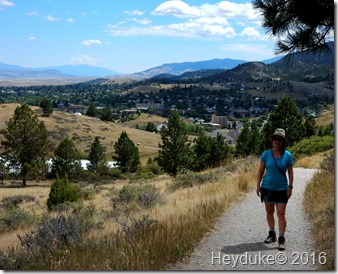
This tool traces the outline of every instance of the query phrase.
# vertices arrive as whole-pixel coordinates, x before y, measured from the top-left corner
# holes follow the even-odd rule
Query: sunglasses
[[[275,141],[283,142],[285,140],[283,138],[273,137],[272,140]]]

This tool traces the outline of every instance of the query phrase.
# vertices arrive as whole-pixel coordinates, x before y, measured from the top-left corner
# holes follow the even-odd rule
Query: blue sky
[[[274,43],[272,39],[261,26],[261,20],[258,13],[252,8],[251,1],[239,0],[224,1],[206,0],[173,0],[169,1],[161,0],[6,0],[0,0],[0,21],[1,29],[0,62],[33,68],[37,67],[54,66],[70,64],[88,64],[108,68],[119,73],[131,73],[141,71],[167,63],[178,63],[188,61],[202,61],[217,58],[229,58],[250,61],[260,61],[274,57]]]

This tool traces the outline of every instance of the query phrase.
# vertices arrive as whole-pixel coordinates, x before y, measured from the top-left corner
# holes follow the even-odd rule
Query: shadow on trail
[[[226,246],[221,249],[221,252],[227,254],[239,254],[247,252],[251,252],[267,250],[272,250],[276,249],[276,246],[274,245],[269,245],[269,246],[261,242],[257,242],[255,243],[244,243],[237,245],[230,246]]]

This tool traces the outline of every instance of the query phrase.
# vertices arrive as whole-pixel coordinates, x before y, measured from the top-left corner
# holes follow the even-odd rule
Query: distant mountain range
[[[61,78],[84,77],[110,77],[121,76],[122,74],[105,68],[87,65],[75,65],[53,66],[37,68],[27,68],[14,65],[9,65],[4,63],[0,63],[0,79],[32,78]],[[179,75],[183,73],[197,71],[203,69],[230,69],[235,67],[240,64],[245,63],[249,61],[224,58],[226,59],[217,59],[193,62],[173,63],[165,64],[140,72],[128,75],[129,77],[144,78],[149,78],[157,75],[166,73],[168,74]],[[268,64],[281,58],[279,57],[271,59],[262,62]]]
[[[119,75],[119,73],[106,68],[99,67],[95,66],[85,65],[73,65],[55,66],[36,68],[27,68],[14,65],[9,65],[4,63],[0,63],[0,78],[4,79],[27,78],[60,78],[83,77],[106,77]]]
[[[163,77],[176,76],[184,74],[189,74],[201,70],[207,71],[216,69],[227,70],[234,68],[242,64],[249,63],[248,61],[227,58],[223,59],[214,59],[210,60],[193,62],[171,63],[165,64],[132,74],[124,75],[106,68],[87,65],[73,65],[55,66],[36,68],[28,68],[2,63],[0,63],[0,79],[22,79],[52,78],[61,79],[81,77],[120,77],[125,76],[139,78],[151,78],[155,76]],[[261,62],[265,64],[271,64],[275,66],[283,66],[298,62],[304,62],[334,65],[334,42],[328,42],[328,51],[321,52],[320,54],[309,51],[294,53],[284,57],[277,57],[262,61]]]
[[[319,52],[314,52],[309,50],[297,53],[293,53],[283,57],[277,57],[267,60],[259,62],[249,62],[241,60],[223,59],[215,59],[210,61],[189,63],[172,64],[168,64],[148,70],[137,74],[147,76],[153,79],[168,79],[175,80],[203,78],[218,74],[229,75],[229,79],[235,75],[241,75],[242,80],[248,80],[256,77],[260,78],[264,75],[270,75],[274,70],[274,66],[277,70],[278,67],[282,68],[290,73],[302,74],[309,70],[314,70],[314,65],[327,66],[334,66],[334,43],[329,41],[327,50]],[[196,70],[195,68],[202,63],[202,69]],[[179,69],[181,69],[184,68],[183,73],[178,73]],[[279,76],[280,70],[275,74]],[[247,74],[245,78],[244,74]]]
[[[231,69],[241,64],[249,62],[249,61],[226,58],[224,59],[215,59],[203,61],[177,63],[164,64],[144,71],[133,74],[133,75],[138,76],[144,78],[150,78],[159,75],[167,74],[174,75],[180,75],[185,73],[197,71],[201,70],[226,69]],[[277,57],[262,61],[263,63],[268,64],[272,63],[280,59],[282,57]]]

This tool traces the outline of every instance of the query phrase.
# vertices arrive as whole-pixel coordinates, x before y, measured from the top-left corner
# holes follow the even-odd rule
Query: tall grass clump
[[[118,204],[125,204],[133,202],[137,203],[141,208],[149,208],[154,205],[163,201],[163,196],[155,186],[150,184],[144,185],[137,185],[129,184],[124,186],[113,196],[111,200],[114,208]]]
[[[101,220],[97,218],[97,213],[94,207],[92,206],[86,208],[73,211],[74,212],[60,211],[55,216],[45,215],[35,229],[23,235],[18,235],[21,244],[21,248],[12,249],[7,256],[0,252],[0,268],[6,270],[46,270],[59,269],[61,261],[72,255],[72,250],[76,249],[80,250],[87,245],[86,238],[89,232],[98,229],[102,229],[102,224]],[[77,260],[74,257],[70,260]]]
[[[220,203],[201,204],[190,211],[189,216],[181,215],[162,223],[139,219],[138,225],[134,224],[131,233],[125,229],[113,234],[101,238],[91,239],[80,244],[77,242],[72,245],[64,245],[63,248],[54,249],[42,252],[37,252],[34,257],[27,253],[23,254],[19,257],[15,256],[15,260],[10,260],[6,256],[3,263],[11,263],[10,268],[7,267],[3,269],[25,269],[46,270],[165,270],[171,264],[181,259],[191,252],[197,241],[201,239],[206,232],[210,230],[212,222],[222,211],[222,207]]]
[[[189,172],[187,173],[178,175],[171,183],[167,185],[168,190],[170,191],[174,191],[180,189],[187,188],[207,183],[214,182],[217,180],[217,176],[212,172],[204,173],[199,173]]]
[[[335,191],[334,178],[334,151],[333,151],[323,159],[321,166],[321,170],[316,173],[311,182],[307,185],[304,196],[304,204],[305,210],[310,219],[313,224],[313,228],[312,232],[316,242],[316,247],[318,254],[325,251],[326,263],[318,266],[324,270],[334,270],[335,264],[335,210],[334,195]]]
[[[8,196],[3,198],[2,201],[2,207],[6,208],[4,209],[9,209],[18,208],[20,203],[29,202],[35,201],[35,197],[28,195],[16,195],[14,196]]]
[[[36,222],[37,218],[37,217],[21,209],[17,208],[18,209],[13,209],[3,212],[0,209],[0,233],[11,232],[9,231],[15,230],[21,227],[28,227],[32,225]]]
[[[17,195],[13,196],[8,196],[3,198],[0,204],[0,233],[11,232],[9,231],[15,230],[21,227],[28,227],[32,225],[37,221],[37,217],[35,215],[28,212],[20,208],[19,205],[25,202],[30,202],[35,200],[35,198],[29,195]]]

